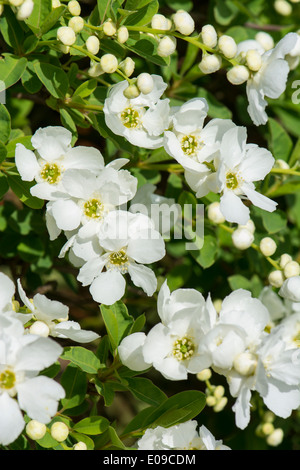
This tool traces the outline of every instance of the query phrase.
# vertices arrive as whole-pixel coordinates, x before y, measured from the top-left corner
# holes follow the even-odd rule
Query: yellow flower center
[[[192,135],[187,135],[182,138],[181,141],[181,147],[184,153],[189,156],[195,156],[198,151],[205,146],[202,142],[201,143],[197,137],[191,134]]]
[[[121,119],[123,123],[124,126],[128,128],[137,128],[140,124],[140,117],[139,112],[131,107],[127,107],[129,108],[124,109],[122,113],[121,114]]]
[[[86,217],[94,219],[99,218],[103,216],[104,208],[103,204],[97,199],[96,198],[92,199],[91,199],[84,204],[84,213]]]
[[[185,336],[184,338],[178,339],[174,342],[173,349],[173,356],[179,361],[190,359],[193,355],[195,351],[195,346],[191,338]]]
[[[109,257],[109,261],[107,265],[108,270],[109,269],[117,269],[123,273],[125,273],[128,271],[129,259],[124,249],[121,250],[110,254]]]
[[[61,170],[59,166],[55,163],[48,163],[42,168],[41,172],[41,176],[45,181],[46,182],[50,184],[56,184],[59,180],[61,176]]]
[[[230,172],[226,174],[226,185],[228,189],[233,190],[237,189],[239,185],[239,179],[236,173]]]
[[[14,387],[16,380],[15,374],[9,369],[7,369],[0,373],[0,388],[8,390]]]

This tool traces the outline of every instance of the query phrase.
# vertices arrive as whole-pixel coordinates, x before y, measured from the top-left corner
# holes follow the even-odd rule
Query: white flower
[[[255,205],[267,211],[272,212],[276,209],[277,203],[262,195],[256,192],[253,182],[263,180],[273,167],[275,161],[271,153],[267,150],[251,144],[246,144],[247,137],[245,128],[241,127],[236,127],[228,131],[224,136],[220,150],[220,160],[217,175],[220,190],[222,194],[220,202],[220,208],[227,221],[244,225],[249,221],[250,215],[249,208],[244,205],[241,198],[249,199]]]
[[[67,170],[64,175],[64,188],[67,195],[47,204],[47,209],[54,220],[58,229],[68,231],[79,229],[78,234],[81,236],[80,227],[84,226],[86,234],[88,232],[90,237],[97,232],[106,214],[110,211],[126,203],[134,197],[137,187],[137,179],[126,170],[118,170],[113,167],[113,164],[117,167],[118,159],[111,164],[107,165],[98,175],[86,170],[79,172],[76,170]],[[58,232],[51,225],[50,219],[48,216],[48,227],[53,239]],[[123,159],[120,159],[119,164],[124,164]]]
[[[42,199],[50,200],[55,199],[65,192],[63,185],[63,178],[64,172],[68,169],[84,170],[85,169],[99,173],[104,167],[104,161],[100,151],[94,148],[78,146],[73,148],[71,147],[72,133],[62,127],[52,127],[50,126],[36,131],[31,140],[35,152],[27,149],[21,144],[17,144],[16,149],[15,160],[17,168],[23,181],[34,181],[38,183],[31,188],[32,195]]]
[[[138,450],[194,450],[231,450],[228,446],[223,445],[222,441],[217,441],[211,433],[205,426],[201,426],[198,433],[197,429],[198,423],[194,420],[188,420],[190,421],[166,428],[159,426],[153,429],[147,429],[142,438],[137,441]]]
[[[150,218],[142,214],[134,214],[124,211],[113,211],[106,216],[100,228],[98,235],[98,248],[90,246],[86,252],[84,248],[80,253],[79,257],[88,261],[80,269],[78,280],[84,285],[90,285],[90,291],[95,301],[109,305],[113,304],[124,295],[126,284],[123,274],[129,273],[132,281],[137,287],[141,287],[148,296],[152,296],[158,286],[154,271],[143,265],[155,262],[163,258],[165,254],[165,244],[160,234],[155,230],[154,225]],[[94,256],[90,255],[94,248]],[[75,254],[79,253],[74,250]],[[106,271],[102,272],[105,267]]]
[[[163,139],[162,134],[168,126],[169,120],[169,99],[159,100],[167,86],[160,76],[152,75],[154,86],[153,90],[145,96],[142,92],[137,98],[129,99],[124,96],[124,92],[128,85],[127,80],[112,86],[104,104],[104,108],[105,120],[108,127],[116,134],[124,137],[133,144],[145,148],[158,148],[162,146]]]
[[[51,300],[45,296],[40,294],[35,295],[32,300],[28,298],[21,284],[20,280],[18,280],[18,289],[20,297],[30,313],[31,313],[31,317],[34,322],[30,329],[30,332],[34,331],[35,332],[40,331],[45,336],[49,336],[63,338],[67,338],[80,343],[88,343],[100,337],[95,332],[82,330],[78,322],[68,321],[69,312],[69,308],[60,302]]]
[[[279,98],[286,88],[287,79],[290,69],[286,56],[292,51],[296,44],[298,37],[296,33],[289,33],[272,49],[262,54],[262,65],[259,71],[253,74],[247,83],[247,94],[249,102],[248,113],[256,126],[267,124],[268,118],[265,110],[268,104],[264,97],[275,99]]]
[[[65,396],[64,388],[53,380],[45,376],[38,376],[39,372],[53,364],[58,358],[62,352],[62,348],[52,340],[32,335],[24,335],[24,330],[21,323],[17,320],[9,319],[0,316],[0,412],[1,416],[0,429],[0,444],[7,445],[15,441],[26,425],[21,410],[25,412],[30,418],[46,424],[50,421],[57,411],[58,401]],[[4,326],[10,323],[10,328]]]

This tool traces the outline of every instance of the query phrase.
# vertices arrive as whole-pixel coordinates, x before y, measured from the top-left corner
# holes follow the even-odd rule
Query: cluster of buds
[[[111,18],[108,18],[103,24],[101,28],[101,31],[104,36],[111,37],[115,38],[120,44],[124,44],[128,39],[129,38],[129,34],[128,29],[124,25],[119,27],[115,24]]]
[[[245,250],[247,249],[253,244],[254,240],[254,235],[256,228],[254,222],[250,219],[247,223],[246,225],[238,225],[237,229],[233,232],[232,237],[232,241],[234,246],[240,250]]]
[[[57,31],[57,39],[62,43],[61,50],[65,53],[69,53],[70,47],[75,43],[77,38],[77,34],[81,32],[85,25],[84,19],[80,16],[81,12],[81,7],[78,1],[74,0],[70,0],[67,5],[68,11],[72,16],[69,21],[67,26],[61,26]],[[52,7],[55,9],[62,5],[59,0],[52,0]]]
[[[268,445],[272,447],[277,447],[282,443],[284,436],[284,431],[280,428],[275,428],[274,424],[275,416],[272,412],[268,411],[269,412],[264,413],[262,421],[256,429],[256,435],[261,438],[265,439]]]
[[[141,93],[145,95],[147,95],[152,92],[153,88],[154,88],[154,84],[152,76],[148,73],[142,73],[135,79],[131,80],[127,87],[124,91],[124,96],[129,99],[133,99],[138,97]]]
[[[286,254],[281,255],[279,263],[281,269],[276,270],[271,272],[268,279],[270,283],[273,287],[280,288],[286,280],[300,275],[300,266],[298,262],[292,258],[289,254],[285,253]]]
[[[228,402],[228,398],[224,396],[225,392],[225,388],[221,385],[215,386],[211,385],[209,381],[212,375],[211,370],[209,369],[205,369],[197,374],[197,379],[200,381],[206,382],[207,386],[205,391],[206,397],[206,402],[207,406],[211,407],[216,413],[220,412],[224,409]]]
[[[11,6],[16,8],[16,15],[18,20],[23,21],[30,17],[34,7],[34,3],[33,0],[9,0],[9,3]],[[4,10],[4,6],[2,3],[0,6],[0,16],[3,12]]]

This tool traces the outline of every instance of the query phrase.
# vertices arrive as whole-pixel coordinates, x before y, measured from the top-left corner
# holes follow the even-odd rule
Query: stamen
[[[7,369],[0,373],[0,388],[9,390],[10,389],[14,387],[16,380],[15,374],[11,371],[11,370]]]
[[[47,183],[52,184],[56,184],[59,180],[61,176],[61,170],[59,166],[55,163],[47,163],[43,168],[41,171],[41,176]]]
[[[122,273],[124,273],[128,272],[129,260],[128,256],[126,254],[125,250],[120,250],[120,251],[110,254],[109,259],[107,266],[108,269],[116,269]]]
[[[139,112],[131,107],[127,107],[129,108],[124,109],[122,113],[121,114],[121,119],[123,123],[124,126],[128,128],[135,128],[139,127],[140,123],[140,117]]]
[[[102,217],[104,212],[104,205],[97,199],[95,198],[88,201],[84,204],[84,213],[86,217],[94,219]]]
[[[199,139],[195,136],[191,134],[192,135],[187,135],[182,138],[181,141],[181,147],[184,153],[189,156],[195,156],[200,149],[204,147],[204,146],[203,142],[199,141]]]
[[[184,337],[180,339],[179,339],[174,342],[173,349],[173,356],[179,361],[190,359],[193,355],[195,351],[195,346],[191,339],[188,337]]]
[[[228,189],[233,190],[237,189],[240,183],[240,179],[241,180],[238,174],[233,172],[228,172],[226,175],[226,185]]]

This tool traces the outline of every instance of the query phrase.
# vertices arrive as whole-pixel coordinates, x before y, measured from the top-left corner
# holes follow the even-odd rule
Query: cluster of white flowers
[[[160,99],[167,86],[160,77],[153,75],[154,86],[151,92],[146,95],[142,93],[130,100],[123,94],[128,86],[126,80],[111,87],[109,94],[104,105],[104,113],[107,126],[115,133],[124,137],[134,145],[150,149],[164,147],[167,153],[184,167],[186,181],[195,192],[197,197],[201,198],[210,192],[221,193],[221,199],[220,210],[227,221],[244,225],[250,220],[250,212],[248,207],[242,203],[242,199],[248,199],[255,205],[267,211],[272,212],[276,209],[277,204],[266,197],[256,192],[254,182],[263,180],[273,167],[275,161],[271,153],[266,149],[247,143],[247,131],[245,127],[237,126],[229,119],[214,119],[204,126],[208,111],[208,105],[206,100],[202,98],[191,99],[179,107],[171,107],[168,99]]]
[[[224,445],[222,441],[216,440],[209,430],[203,424],[197,432],[198,421],[190,420],[184,423],[172,426],[166,429],[160,426],[153,429],[149,429],[144,433],[143,437],[138,440],[137,445],[138,450],[153,450],[157,451],[162,450],[231,450],[229,447]]]
[[[34,1],[32,0],[9,0],[8,3],[10,5],[16,10],[16,16],[18,20],[22,21],[26,20],[30,16],[33,11],[34,5]],[[0,15],[3,13],[4,9],[4,5],[0,3]]]
[[[69,259],[76,267],[80,267],[78,279],[85,286],[90,285],[90,291],[95,301],[109,305],[114,303],[124,295],[126,285],[124,274],[128,273],[136,286],[140,287],[151,297],[157,288],[157,282],[154,272],[148,267],[143,265],[153,263],[163,258],[165,254],[165,245],[161,234],[155,229],[154,222],[147,216],[139,213],[135,214],[121,208],[136,195],[137,179],[122,167],[127,163],[127,159],[117,159],[105,166],[103,157],[98,149],[90,147],[71,147],[72,134],[66,129],[59,127],[48,127],[39,130],[34,134],[31,141],[35,151],[28,150],[21,144],[17,145],[15,157],[16,165],[23,180],[36,182],[31,189],[32,195],[48,201],[46,205],[46,221],[51,240],[56,239],[63,230],[68,240],[60,253],[61,258],[69,251]]]
[[[143,371],[152,366],[169,380],[186,380],[189,373],[196,374],[209,368],[226,378],[231,396],[237,399],[233,407],[237,426],[242,429],[246,428],[250,420],[251,395],[253,391],[257,391],[267,408],[276,415],[285,418],[289,417],[292,411],[300,406],[299,311],[278,323],[274,322],[267,308],[261,300],[252,297],[250,292],[240,289],[233,292],[223,300],[219,314],[216,310],[209,295],[206,301],[200,293],[193,289],[178,289],[171,294],[166,281],[160,290],[158,298],[158,312],[161,322],[154,326],[147,335],[143,332],[135,333],[124,338],[119,347],[119,354],[122,362],[132,370]],[[299,277],[292,277],[279,294],[299,301]],[[291,285],[291,280],[298,285]]]

